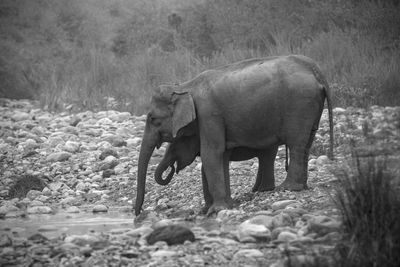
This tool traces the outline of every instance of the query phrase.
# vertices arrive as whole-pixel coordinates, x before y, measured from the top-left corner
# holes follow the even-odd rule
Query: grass
[[[353,171],[344,171],[341,175],[338,175],[341,185],[337,193],[337,204],[342,214],[344,231],[345,235],[343,242],[338,247],[339,256],[338,265],[343,266],[400,266],[400,257],[397,256],[400,249],[400,199],[398,181],[395,181],[393,174],[388,169],[384,158],[376,156],[364,158],[356,155],[354,157]]]
[[[351,1],[343,3],[325,0],[306,4],[302,1],[241,1],[234,4],[229,1],[203,1],[201,5],[196,1],[145,1],[141,0],[103,1],[86,0],[50,1],[27,0],[15,1],[6,0],[1,2],[0,27],[0,64],[0,96],[21,97],[32,97],[39,100],[42,107],[52,110],[61,110],[68,107],[71,111],[109,109],[106,99],[112,97],[117,103],[114,109],[131,112],[137,115],[143,114],[146,110],[153,88],[162,83],[174,83],[186,81],[204,70],[248,58],[274,55],[303,54],[315,59],[321,66],[333,90],[334,102],[336,106],[400,105],[400,55],[397,25],[400,23],[399,6],[376,1]],[[178,12],[183,22],[179,29],[168,27],[167,16],[173,12]],[[167,37],[173,39],[176,50],[167,52],[161,46]]]

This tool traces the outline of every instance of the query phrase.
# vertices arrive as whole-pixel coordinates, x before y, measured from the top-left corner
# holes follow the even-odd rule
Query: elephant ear
[[[172,120],[172,133],[174,138],[176,137],[179,130],[187,125],[196,119],[196,115],[194,103],[192,96],[187,92],[173,92],[173,102],[174,106]]]

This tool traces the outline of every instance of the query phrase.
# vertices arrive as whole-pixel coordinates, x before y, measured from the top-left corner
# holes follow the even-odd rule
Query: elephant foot
[[[229,201],[229,203],[225,202],[216,203],[212,204],[209,208],[207,212],[207,216],[209,217],[215,215],[220,211],[225,209],[229,209],[231,208],[233,204],[232,201]]]
[[[307,189],[307,185],[305,184],[293,182],[289,182],[285,180],[282,184],[275,188],[277,189],[274,190],[278,191],[282,191],[286,190],[293,191],[299,191]]]
[[[199,214],[203,215],[207,214],[208,210],[210,207],[211,206],[205,205],[207,206],[203,206],[200,211]]]
[[[273,191],[275,188],[275,186],[262,187],[260,186],[258,187],[254,187],[252,188],[252,192],[258,192]]]

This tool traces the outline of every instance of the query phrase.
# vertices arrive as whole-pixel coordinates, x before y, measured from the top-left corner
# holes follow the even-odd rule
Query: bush
[[[400,197],[398,183],[392,173],[388,169],[386,165],[386,160],[376,156],[365,158],[355,155],[354,159],[355,171],[351,172],[347,171],[338,176],[341,184],[341,186],[337,193],[337,204],[342,214],[345,237],[343,243],[338,246],[339,258],[339,266],[400,266],[400,258],[398,254],[400,250]]]

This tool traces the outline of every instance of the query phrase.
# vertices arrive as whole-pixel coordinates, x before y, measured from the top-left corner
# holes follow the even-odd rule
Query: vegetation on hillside
[[[186,80],[206,69],[251,57],[291,54],[304,54],[316,60],[324,71],[334,91],[336,106],[399,105],[400,101],[400,14],[399,1],[357,0],[347,1],[325,0],[318,1],[302,0],[190,0],[83,0],[2,0],[0,6],[0,97],[35,98],[47,109],[99,109],[112,108],[141,114],[145,111],[152,88],[161,83],[178,83]]]

